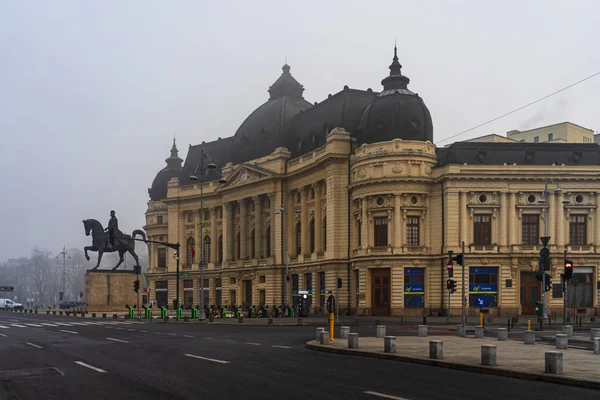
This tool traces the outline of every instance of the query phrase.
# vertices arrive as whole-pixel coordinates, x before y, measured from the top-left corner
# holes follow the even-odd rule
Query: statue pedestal
[[[129,271],[88,270],[85,274],[84,294],[88,312],[122,312],[126,311],[126,304],[133,305],[137,305],[137,299],[136,294],[133,290],[136,275]],[[140,291],[137,295],[140,301],[140,308],[142,303],[142,290],[140,286]],[[140,280],[142,279],[142,275],[140,275]]]

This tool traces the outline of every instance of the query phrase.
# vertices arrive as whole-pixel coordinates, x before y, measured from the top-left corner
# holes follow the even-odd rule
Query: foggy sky
[[[121,230],[128,232],[143,227],[148,191],[156,172],[165,166],[174,133],[183,159],[189,145],[233,135],[245,118],[268,98],[267,88],[279,77],[286,55],[293,76],[305,86],[304,96],[309,102],[320,101],[347,85],[351,88],[381,90],[380,81],[388,74],[396,38],[403,73],[411,79],[409,88],[423,97],[433,117],[435,142],[502,114],[600,70],[600,3],[595,1],[512,1],[492,2],[470,1],[384,1],[221,2],[179,1],[4,1],[0,2],[0,170],[0,260],[29,255],[34,246],[58,253],[63,246],[81,248],[92,243],[84,234],[82,218],[96,218],[106,226],[111,208],[116,210]],[[600,76],[547,100],[457,139],[463,139],[515,129],[526,129],[568,120],[594,130],[600,130],[599,98]]]

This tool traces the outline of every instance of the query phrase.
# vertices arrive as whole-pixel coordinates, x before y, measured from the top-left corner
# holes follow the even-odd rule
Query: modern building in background
[[[594,143],[594,131],[569,122],[560,123],[524,131],[514,130],[507,132],[507,137],[516,141],[533,143],[552,142],[579,143]]]
[[[576,265],[568,302],[570,309],[596,314],[599,306],[600,224],[600,154],[598,144],[572,139],[577,132],[583,139],[589,131],[570,123],[510,134],[508,140],[495,138],[455,143],[440,149],[433,144],[433,120],[421,97],[409,89],[395,53],[389,75],[383,79],[381,92],[346,87],[316,104],[303,99],[303,86],[291,76],[288,64],[269,90],[269,99],[246,118],[234,135],[190,147],[184,163],[174,142],[166,167],[158,173],[149,191],[146,229],[149,239],[181,243],[182,272],[179,295],[184,305],[199,305],[200,288],[203,284],[206,304],[274,305],[297,302],[299,291],[308,290],[312,312],[324,312],[326,296],[337,293],[340,309],[363,315],[439,315],[447,309],[446,266],[449,249],[459,254],[462,241],[466,245],[465,296],[471,315],[483,308],[491,315],[513,316],[534,313],[535,302],[541,298],[541,283],[536,279],[541,237],[546,231],[550,239],[552,284],[560,284],[565,249]],[[176,296],[176,265],[172,250],[154,244],[150,246],[149,294],[159,305],[171,305]],[[204,210],[200,210],[200,186],[189,178],[200,161],[201,150],[210,156],[228,182],[220,185],[216,176],[203,185]],[[559,290],[552,290],[547,299],[551,312],[562,313],[563,300]],[[451,314],[460,314],[462,301],[460,290],[450,296]],[[540,202],[547,178],[553,179],[544,202]],[[461,267],[455,266],[454,278],[461,288]],[[205,282],[200,282],[199,261],[203,260]],[[202,234],[204,247],[197,248]]]

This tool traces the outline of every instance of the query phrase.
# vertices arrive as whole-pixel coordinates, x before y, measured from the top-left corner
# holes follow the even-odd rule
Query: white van
[[[0,299],[0,309],[6,308],[13,309],[22,309],[23,307],[21,303],[16,303],[9,299]]]

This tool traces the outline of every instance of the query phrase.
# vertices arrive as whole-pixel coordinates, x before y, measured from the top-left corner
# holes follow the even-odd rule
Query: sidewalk
[[[561,384],[600,389],[600,356],[590,351],[574,349],[558,350],[553,346],[540,344],[526,345],[521,341],[514,340],[500,341],[494,338],[485,338],[479,339],[450,336],[409,337],[401,336],[396,339],[396,353],[384,353],[384,338],[360,337],[358,349],[349,349],[347,340],[337,338],[328,345],[322,345],[316,341],[309,341],[306,346],[310,349],[334,353],[363,356],[423,364],[530,380],[539,380]],[[545,374],[545,355],[546,351],[558,351],[563,353],[563,374]],[[497,366],[481,366],[481,348],[483,344],[495,345],[497,349]],[[443,360],[429,359],[429,340],[439,340],[443,342]]]

